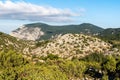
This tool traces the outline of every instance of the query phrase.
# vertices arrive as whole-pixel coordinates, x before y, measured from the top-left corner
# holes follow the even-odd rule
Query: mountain
[[[70,25],[58,26],[54,26],[42,23],[35,23],[31,24],[28,24],[24,25],[21,27],[13,31],[12,32],[10,35],[21,39],[30,40],[35,40],[33,41],[37,40],[41,40],[45,39],[43,40],[49,39],[53,36],[61,34],[71,33],[75,33],[77,34],[81,33],[86,34],[94,34],[94,35],[99,33],[100,32],[104,30],[104,29],[101,28],[95,25],[89,23],[85,23],[78,25]]]
[[[110,40],[120,40],[120,28],[107,28],[109,29],[105,29],[105,30],[101,32],[99,36],[100,36],[105,39]]]

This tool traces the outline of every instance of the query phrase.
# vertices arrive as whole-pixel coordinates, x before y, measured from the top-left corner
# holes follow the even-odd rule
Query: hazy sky
[[[13,30],[24,24],[36,22],[45,22],[45,23],[58,25],[65,24],[76,24],[87,23],[91,23],[99,26],[105,28],[111,27],[113,28],[120,27],[120,0],[0,0],[0,31],[8,33],[12,30]]]

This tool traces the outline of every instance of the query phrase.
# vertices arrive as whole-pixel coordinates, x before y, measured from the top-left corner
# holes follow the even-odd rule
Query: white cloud
[[[31,3],[21,2],[13,2],[9,0],[8,0],[4,2],[2,1],[0,1],[0,19],[8,19],[23,20],[27,20],[42,21],[51,21],[51,22],[53,21],[58,22],[62,22],[74,20],[71,18],[79,15],[73,12],[68,9],[60,9],[49,6],[44,6],[36,5]]]

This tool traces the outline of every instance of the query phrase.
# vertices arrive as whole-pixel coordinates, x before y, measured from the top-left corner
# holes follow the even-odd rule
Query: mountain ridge
[[[51,37],[56,35],[57,33],[57,35],[62,34],[70,33],[74,33],[78,34],[76,33],[80,34],[79,33],[96,35],[100,33],[99,32],[103,31],[104,29],[95,25],[89,23],[85,23],[77,25],[70,25],[56,26],[50,25],[43,23],[34,23],[30,24],[26,24],[21,28],[19,28],[15,30],[11,33],[12,36],[17,37],[21,39],[25,39],[23,38],[19,37],[24,34],[25,35],[29,35],[27,34],[31,35],[31,31],[29,29],[33,30],[33,32],[35,28],[38,28],[38,32],[39,31],[37,35],[39,35],[38,38],[34,38],[35,37],[37,36],[33,36],[33,38],[34,39],[27,39],[30,37],[28,36],[24,36],[27,37],[28,37],[26,40],[39,40],[40,38],[40,40],[44,39],[42,40],[46,39],[50,39]],[[25,30],[24,32],[22,31]],[[38,34],[41,33],[43,34]],[[25,29],[26,28],[28,29]]]

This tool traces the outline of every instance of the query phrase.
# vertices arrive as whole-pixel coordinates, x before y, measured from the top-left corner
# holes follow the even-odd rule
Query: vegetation
[[[120,28],[114,28],[116,29],[112,28],[114,29],[110,28],[107,28],[109,29],[105,29],[105,30],[101,32],[99,36],[100,36],[104,39],[110,40],[114,40],[119,41],[120,39]]]
[[[58,55],[48,54],[46,57],[42,56],[41,59],[46,60],[50,59],[51,60],[58,60],[59,59]]]
[[[33,63],[32,61],[25,59],[22,55],[17,53],[13,51],[10,51],[6,52],[0,52],[0,80],[69,80],[74,79],[72,80],[83,79],[87,79],[85,78],[92,79],[113,80],[119,80],[120,78],[120,55],[119,57],[111,56],[113,55],[107,56],[103,56],[105,55],[95,53],[87,56],[81,59],[75,58],[72,60],[67,60],[57,57],[56,56],[51,54],[47,56],[45,62],[41,62]]]
[[[92,53],[99,53],[103,52],[101,53],[107,52],[111,50],[112,52],[111,48],[111,44],[105,42],[100,39],[90,36],[82,34],[69,34],[71,33],[63,35],[59,35],[55,38],[50,40],[43,41],[36,43],[36,47],[33,51],[32,53],[34,53],[34,55],[41,56],[45,56],[49,54],[58,54],[59,57],[64,58],[68,58],[70,59],[75,56],[79,58],[79,57],[83,56],[82,57]]]
[[[45,41],[38,42],[36,43],[36,47],[44,46],[48,43],[52,41],[49,40],[45,40]]]
[[[60,42],[60,36],[58,39],[58,42],[46,40],[45,42],[39,42],[35,45],[37,46],[39,51],[45,49],[45,47],[47,51],[48,47],[51,51],[50,50],[47,54],[46,52],[46,56],[38,56],[34,54],[29,54],[29,56],[25,55],[27,54],[22,55],[22,49],[26,48],[24,47],[29,47],[28,44],[23,41],[17,39],[7,35],[3,33],[0,33],[0,51],[1,49],[0,56],[0,80],[80,80],[85,79],[92,80],[96,79],[105,80],[120,80],[120,56],[118,55],[113,54],[105,55],[108,54],[104,52],[106,52],[110,45],[101,40],[96,38],[93,38],[88,36],[80,35],[83,37],[79,37],[81,36],[76,34],[72,35],[66,35],[69,36],[67,41],[64,37],[62,38]],[[119,40],[109,40],[104,38],[104,40],[105,40],[110,43],[113,44],[113,47],[110,47],[110,49],[116,47],[114,48],[119,47]],[[68,48],[70,51],[71,49],[70,55],[71,57],[72,55],[72,59],[67,58],[63,58],[59,56],[59,55],[63,54],[64,57],[64,52],[68,50]],[[91,51],[85,51],[89,45],[93,45],[95,46],[91,48],[90,46],[89,50],[93,50],[95,49],[94,53],[88,53]],[[56,51],[57,53],[54,52],[59,45],[59,48],[57,49],[61,49],[59,54],[57,55],[58,51]],[[102,49],[102,48],[105,49],[106,51],[105,50],[102,54],[100,51],[97,52],[98,49]],[[76,50],[78,52],[74,54],[71,52]],[[75,48],[72,51],[73,48],[70,48],[67,46],[72,46]],[[86,55],[82,57],[80,57],[75,55]],[[108,45],[104,48],[103,47],[103,45],[101,44]],[[98,46],[99,43],[100,47],[97,47],[95,50],[96,45]],[[52,48],[53,43],[55,48]],[[41,45],[43,48],[40,49]],[[83,50],[84,52],[86,54],[83,54]],[[40,53],[44,53],[44,51]],[[71,41],[71,42],[69,41],[70,39]],[[62,40],[63,43],[61,43]],[[37,51],[36,54],[38,54]],[[28,57],[33,57],[31,58]]]
[[[107,29],[106,29],[99,34],[98,37],[107,42],[111,43],[112,44],[114,48],[116,48],[120,49],[120,28],[109,28]]]
[[[99,53],[95,53],[88,55],[83,58],[79,59],[87,62],[92,62],[97,61],[95,62],[101,63],[105,61],[106,59],[106,57],[101,53],[97,54]]]
[[[33,44],[29,41],[21,40],[16,38],[4,33],[0,32],[0,51],[4,51],[13,50],[17,52],[22,52],[22,54],[25,48],[30,48],[30,45]],[[28,52],[29,52],[29,51],[28,50]]]
[[[80,33],[91,34],[95,34],[100,32],[104,30],[103,29],[95,25],[89,23],[85,23],[78,25],[70,25],[58,26],[54,26],[42,23],[35,23],[31,24],[27,24],[24,26],[29,27],[34,27],[32,28],[37,27],[41,28],[41,30],[46,34],[42,36],[41,36],[40,40],[47,40],[51,38],[51,37],[56,35],[70,33],[74,33],[79,34]]]

